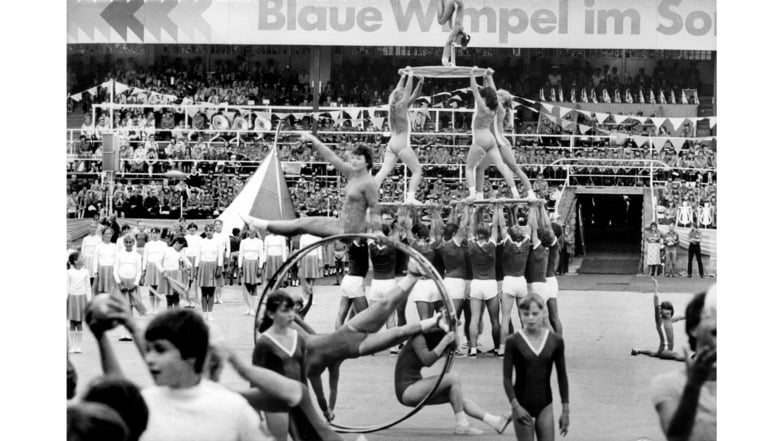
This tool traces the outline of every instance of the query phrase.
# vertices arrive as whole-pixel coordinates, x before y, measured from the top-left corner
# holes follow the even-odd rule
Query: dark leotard
[[[347,275],[365,277],[367,274],[369,266],[368,255],[368,247],[366,243],[362,242],[359,243],[351,242],[348,248],[348,270]]]
[[[367,337],[367,333],[360,330],[353,329],[348,323],[342,326],[332,334],[322,334],[308,335],[305,342],[305,346],[307,351],[306,364],[306,370],[307,376],[318,375],[328,366],[350,358],[356,358],[360,356],[360,352],[359,348],[362,341]]]
[[[528,257],[531,248],[530,245],[530,241],[526,239],[518,244],[507,237],[503,243],[503,247],[498,247],[503,250],[502,260],[503,274],[507,276],[517,277],[525,275]]]
[[[514,380],[513,391],[506,390],[507,396],[514,396],[520,404],[524,408],[536,419],[542,410],[552,403],[552,392],[550,386],[550,380],[553,363],[556,367],[559,391],[563,403],[568,402],[568,380],[565,367],[564,344],[562,337],[548,331],[539,354],[537,355],[522,335],[522,330],[506,339],[506,349],[503,366],[504,378],[511,378],[514,369]]]
[[[426,337],[424,334],[418,334],[410,338],[398,355],[395,367],[395,391],[398,401],[402,404],[406,405],[403,401],[403,394],[408,387],[423,379],[421,371],[424,367],[430,366],[440,357],[428,347],[430,346],[435,347],[445,335],[444,331],[438,330],[429,331]],[[442,402],[441,397],[433,396],[428,402],[432,404],[436,404],[436,402]]]
[[[283,349],[269,334],[265,333],[258,339],[251,358],[254,365],[266,368],[286,377],[306,384],[306,379],[304,365],[306,345],[305,341],[301,335],[297,333],[292,353],[289,353],[290,348]],[[288,411],[288,406],[282,402],[278,402],[270,405],[267,410],[279,412]]]
[[[369,249],[370,257],[373,264],[373,279],[380,280],[389,280],[395,278],[395,272],[397,251],[395,247],[387,244],[380,247],[376,244],[370,244]]]
[[[496,250],[496,245],[492,242],[488,241],[480,245],[476,240],[470,240],[468,245],[471,267],[474,279],[483,280],[495,280]]]

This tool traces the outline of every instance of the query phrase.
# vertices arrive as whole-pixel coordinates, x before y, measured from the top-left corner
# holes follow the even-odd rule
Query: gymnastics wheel
[[[301,249],[291,256],[275,273],[261,294],[257,308],[254,324],[254,345],[258,337],[258,326],[262,319],[266,296],[277,289],[288,273],[303,257],[313,250],[338,240],[355,240],[366,239],[392,246],[406,253],[409,257],[414,259],[425,271],[425,277],[435,281],[440,296],[446,310],[450,331],[456,332],[457,324],[455,311],[442,279],[433,265],[420,253],[406,244],[391,240],[384,236],[365,233],[346,233],[332,236],[322,239]],[[431,391],[415,406],[405,415],[395,420],[370,426],[352,426],[342,425],[331,422],[330,424],[338,433],[371,433],[392,427],[406,420],[418,412],[436,391],[445,375],[450,369],[453,361],[454,349],[449,349],[446,353],[446,361]],[[308,303],[312,303],[312,296]]]

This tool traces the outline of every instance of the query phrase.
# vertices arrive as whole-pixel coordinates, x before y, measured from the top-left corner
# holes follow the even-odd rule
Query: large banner
[[[146,43],[377,46],[442,46],[449,30],[448,25],[438,25],[437,18],[442,0],[68,0],[68,43]],[[716,0],[464,0],[464,26],[472,38],[469,45],[479,47],[525,48],[646,49],[716,50]]]

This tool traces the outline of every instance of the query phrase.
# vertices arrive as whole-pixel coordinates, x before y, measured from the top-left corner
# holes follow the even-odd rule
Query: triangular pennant
[[[574,109],[578,112],[588,118],[592,117],[591,116],[591,112],[589,111],[577,109]]]
[[[661,117],[654,117],[650,118],[657,130],[658,130],[667,118]]]
[[[571,122],[567,120],[562,120],[560,123],[561,127],[565,130],[570,130],[571,128],[575,123]]]
[[[375,129],[381,130],[382,129],[385,118],[383,117],[373,117],[372,120],[373,125]]]
[[[564,118],[572,112],[573,112],[574,109],[561,107],[559,111],[560,116],[563,118]]]
[[[673,127],[674,130],[677,131],[680,129],[686,119],[687,118],[676,118],[670,117],[672,118],[668,118]]]
[[[585,134],[586,133],[590,130],[592,129],[592,127],[587,125],[579,124],[578,127],[581,134]]]
[[[329,113],[331,117],[333,120],[337,120],[341,116],[343,112],[341,111],[330,111]]]
[[[716,126],[717,122],[717,117],[709,117],[708,120],[709,120],[710,128],[712,129]]]
[[[539,104],[549,113],[552,111],[553,105],[547,104],[543,102]]]
[[[78,94],[74,94],[69,97],[71,99],[74,101],[80,102],[82,99],[82,93],[76,93]]]
[[[596,112],[595,115],[597,119],[598,123],[603,124],[607,119],[610,115],[609,113]],[[615,121],[618,123],[620,123],[620,121]]]
[[[676,152],[680,152],[686,140],[686,138],[674,137],[668,139],[673,146],[675,148]]]
[[[651,137],[650,139],[652,146],[652,147],[659,148],[663,146],[668,141],[668,137]]]
[[[96,95],[97,93],[97,87],[93,87],[89,89],[88,88],[87,92],[92,95]]]
[[[620,124],[629,119],[633,117],[629,115],[620,115],[612,114],[614,120],[616,124]]]
[[[632,116],[631,118],[637,121],[642,124],[643,124],[647,123],[645,122],[650,118],[646,117]]]
[[[631,137],[634,142],[637,146],[638,148],[643,146],[647,140],[647,137],[635,135]]]
[[[550,121],[554,122],[558,122],[558,118],[554,116],[547,114],[541,114],[543,115],[549,119]]]
[[[348,113],[351,119],[354,120],[358,117],[361,111],[361,109],[357,108],[347,108],[346,111],[346,113]]]

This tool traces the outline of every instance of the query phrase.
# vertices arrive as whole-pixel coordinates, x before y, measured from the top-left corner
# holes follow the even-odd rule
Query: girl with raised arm
[[[512,172],[504,162],[499,151],[494,130],[498,98],[495,88],[489,85],[489,79],[493,69],[488,69],[485,75],[485,87],[479,88],[476,81],[475,75],[480,71],[475,65],[471,72],[470,82],[475,102],[475,110],[472,122],[472,137],[473,141],[466,158],[466,180],[470,195],[464,201],[471,202],[477,199],[477,172],[480,165],[494,165],[503,176],[512,193],[512,197],[516,199],[520,197],[515,184]]]
[[[511,144],[504,134],[505,128],[512,125],[513,119],[513,103],[512,95],[504,89],[500,89],[496,91],[499,104],[496,111],[496,117],[495,124],[490,128],[494,131],[500,154],[503,161],[520,180],[523,186],[523,190],[525,197],[528,201],[533,201],[537,199],[529,179],[525,173],[516,163],[515,155]],[[482,189],[484,185],[484,173],[489,165],[489,157],[486,156],[477,169],[477,189]],[[487,85],[495,89],[495,85],[491,75],[487,79]]]
[[[383,165],[374,178],[378,189],[396,164],[401,159],[410,170],[412,174],[405,199],[406,203],[418,203],[415,198],[416,191],[422,179],[422,168],[416,153],[410,146],[410,125],[408,111],[411,104],[419,97],[425,79],[420,77],[418,84],[412,93],[413,77],[409,66],[407,67],[389,98],[389,123],[391,131],[391,138],[387,145]]]
[[[656,330],[659,337],[659,346],[657,351],[632,349],[630,354],[634,356],[640,354],[662,359],[669,360],[684,361],[684,356],[673,351],[674,345],[673,323],[685,319],[683,316],[674,317],[674,308],[671,302],[665,301],[660,303],[658,296],[658,282],[655,278],[651,278],[654,285],[654,292],[653,301]]]
[[[367,144],[359,144],[349,155],[349,162],[345,162],[313,135],[306,133],[301,133],[302,140],[312,142],[314,150],[318,152],[340,172],[347,176],[346,197],[342,204],[343,208],[339,218],[321,216],[307,217],[290,220],[266,220],[246,215],[240,214],[246,224],[253,228],[285,236],[293,236],[307,233],[321,238],[344,233],[358,233],[365,232],[369,229],[376,231],[380,230],[381,221],[378,209],[378,192],[376,183],[369,172],[373,165],[372,150]]]

